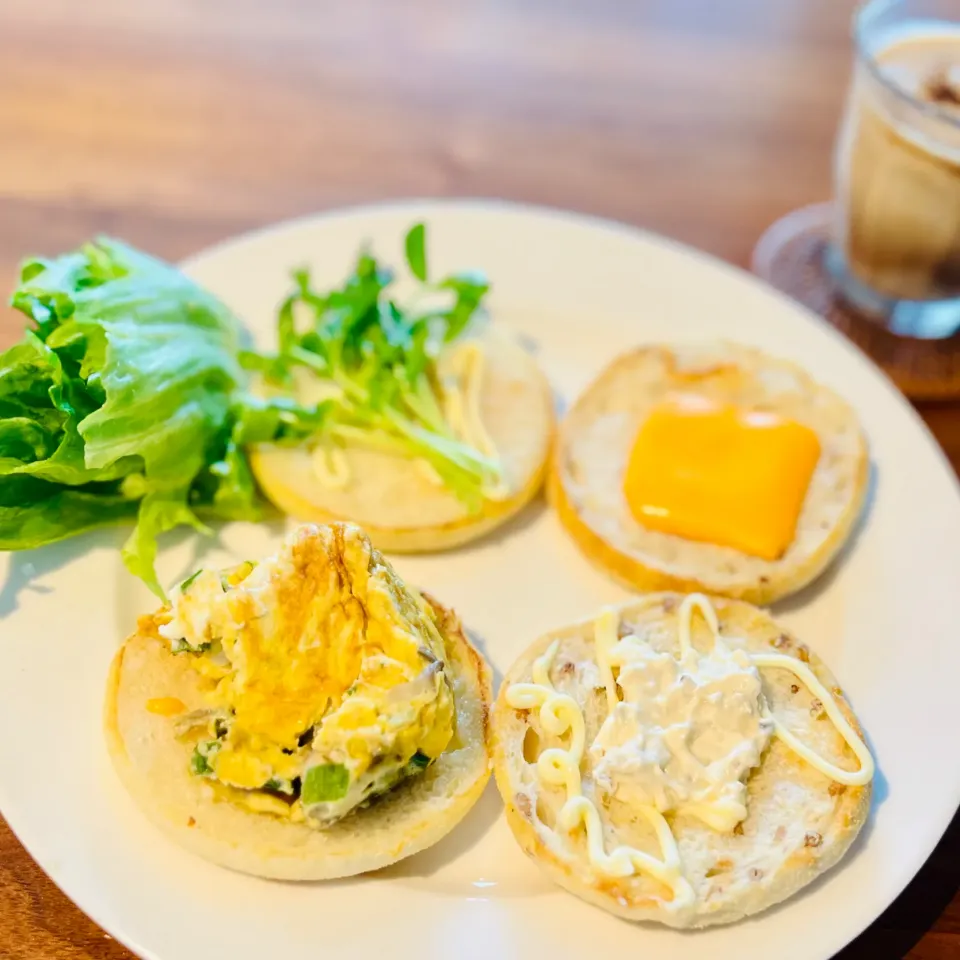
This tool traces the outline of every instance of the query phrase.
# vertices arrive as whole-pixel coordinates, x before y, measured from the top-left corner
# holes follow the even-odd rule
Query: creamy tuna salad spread
[[[630,804],[649,804],[661,813],[674,811],[696,816],[715,829],[726,832],[746,817],[746,787],[742,779],[757,765],[773,730],[773,721],[763,713],[760,673],[745,651],[731,649],[717,636],[713,649],[702,656],[689,646],[678,659],[670,653],[660,652],[633,635],[617,643],[607,652],[601,669],[619,668],[617,682],[622,694],[606,719],[590,751],[595,781],[600,789]],[[616,620],[608,613],[597,630],[616,630]]]
[[[872,780],[874,764],[868,749],[847,721],[834,698],[804,662],[781,654],[750,654],[723,641],[714,608],[707,597],[695,593],[686,597],[678,610],[679,653],[661,652],[635,634],[619,638],[619,618],[614,610],[605,610],[594,623],[596,660],[609,711],[594,742],[587,748],[584,712],[575,698],[555,688],[549,674],[561,643],[557,639],[533,665],[532,682],[512,684],[505,693],[508,705],[517,710],[537,709],[543,730],[559,738],[569,737],[569,747],[549,747],[536,760],[537,775],[543,784],[563,788],[567,794],[556,824],[566,831],[585,830],[588,857],[595,870],[617,878],[643,872],[671,889],[670,908],[679,909],[690,904],[695,894],[682,872],[679,849],[665,815],[691,814],[718,832],[730,832],[748,815],[746,779],[758,764],[771,737],[776,736],[805,761],[841,784],[862,785]],[[764,666],[788,670],[808,687],[859,761],[858,770],[840,769],[805,746],[771,714],[759,672]],[[599,808],[583,791],[581,765],[587,751],[597,792],[626,803],[653,827],[662,859],[625,845],[606,851]],[[714,639],[710,649],[701,653],[691,643],[691,621],[696,612],[706,620]]]

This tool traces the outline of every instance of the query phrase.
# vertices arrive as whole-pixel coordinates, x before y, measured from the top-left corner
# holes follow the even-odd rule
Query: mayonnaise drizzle
[[[716,643],[719,638],[719,622],[714,609],[708,598],[701,594],[694,593],[686,596],[681,604],[678,616],[678,626],[680,653],[680,659],[684,658],[693,651],[691,637],[693,610],[698,610],[707,622]]]
[[[767,707],[767,713],[773,721],[775,734],[795,753],[812,766],[839,783],[851,786],[863,786],[871,781],[875,773],[875,763],[868,747],[845,718],[833,696],[805,663],[793,657],[777,654],[752,654],[751,659],[760,668],[778,668],[787,670],[800,680],[820,700],[827,715],[858,760],[861,768],[852,771],[841,768],[822,758],[799,740]]]
[[[342,490],[348,487],[352,478],[350,467],[344,449],[334,444],[321,442],[314,449],[311,456],[311,464],[315,478],[324,486],[330,489]]]
[[[493,441],[485,427],[481,413],[481,400],[486,356],[481,347],[474,342],[469,341],[457,347],[450,355],[448,361],[448,375],[441,378],[443,416],[455,436],[463,443],[475,450],[497,466],[497,479],[483,488],[484,497],[497,502],[510,496],[510,490],[503,477],[502,464]],[[313,473],[320,485],[331,489],[342,490],[349,486],[354,477],[344,450],[337,445],[319,444],[314,450],[312,456]],[[427,460],[419,459],[415,461],[419,474],[434,486],[443,487],[445,482]]]
[[[841,784],[852,786],[863,786],[871,781],[875,772],[875,764],[869,749],[844,716],[832,694],[805,663],[797,658],[780,654],[748,654],[757,668],[775,668],[787,670],[803,683],[822,704],[825,712],[860,764],[859,770],[846,770],[824,759],[804,744],[771,712],[767,703],[762,701],[763,716],[773,721],[773,733],[790,749],[814,768]],[[698,610],[707,622],[716,643],[720,642],[719,624],[712,602],[703,594],[690,594],[682,602],[678,616],[681,658],[692,650],[691,631],[693,611]]]
[[[542,752],[537,761],[537,773],[544,783],[565,788],[567,798],[558,814],[558,827],[571,832],[582,825],[586,833],[588,857],[595,869],[610,876],[621,878],[644,872],[670,888],[673,897],[667,904],[668,909],[679,909],[692,903],[694,899],[693,889],[682,873],[678,847],[667,822],[654,807],[643,805],[637,810],[653,828],[661,849],[662,860],[623,844],[608,854],[605,850],[602,823],[596,805],[583,794],[580,771],[585,748],[585,720],[578,704],[571,696],[557,692],[550,681],[549,672],[559,647],[558,639],[533,665],[532,682],[512,684],[506,692],[506,702],[514,709],[539,709],[540,722],[544,730],[558,737],[570,734],[570,748],[551,748]]]
[[[484,488],[484,495],[492,500],[504,500],[511,494],[502,475],[502,467],[496,447],[484,424],[481,412],[481,402],[486,356],[482,349],[476,342],[468,341],[458,347],[448,358],[450,376],[442,378],[444,398],[443,403],[445,419],[459,439],[499,466],[497,481]]]
[[[549,674],[561,642],[555,639],[545,654],[534,662],[531,683],[513,683],[504,694],[508,705],[517,710],[538,708],[542,729],[559,738],[570,733],[570,747],[545,749],[537,759],[536,772],[543,783],[564,788],[567,797],[559,812],[557,825],[570,833],[582,825],[586,834],[588,857],[593,868],[612,877],[625,877],[643,872],[669,887],[674,897],[666,904],[670,910],[689,906],[696,896],[682,872],[678,846],[665,817],[651,804],[637,804],[634,809],[653,827],[662,855],[662,860],[623,844],[608,854],[604,847],[603,826],[597,806],[583,794],[580,769],[586,745],[584,714],[575,699],[554,689]],[[771,711],[761,695],[761,715],[773,723],[773,734],[804,761],[837,782],[852,786],[866,785],[874,775],[875,763],[867,746],[846,719],[832,694],[804,662],[784,654],[746,654],[757,668],[785,669],[801,680],[821,703],[830,720],[860,762],[859,770],[845,770],[828,761],[801,742]],[[620,701],[609,657],[618,642],[619,619],[615,609],[605,609],[595,621],[595,643],[597,663],[611,713]],[[692,617],[696,610],[704,617],[717,645],[722,643],[718,618],[710,600],[702,594],[691,594],[683,600],[678,615],[680,661],[697,655],[691,639]],[[716,804],[687,804],[683,812],[699,817],[709,825],[729,823],[729,811],[712,809]]]
[[[608,608],[602,611],[595,623],[595,645],[597,653],[597,661],[607,697],[609,711],[613,711],[619,701],[616,684],[610,663],[610,653],[618,641],[619,619],[614,609]]]
[[[423,478],[431,485],[438,488],[443,488],[445,485],[442,478],[430,462],[422,458],[418,458],[415,462],[418,471]]]
[[[496,448],[483,423],[480,413],[480,400],[485,362],[485,355],[475,342],[465,342],[451,354],[449,361],[450,377],[444,380],[444,402],[446,419],[459,438],[485,456],[493,459],[497,456]]]

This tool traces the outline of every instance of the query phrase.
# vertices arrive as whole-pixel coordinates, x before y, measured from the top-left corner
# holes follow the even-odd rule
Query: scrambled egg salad
[[[444,751],[454,734],[455,708],[451,687],[444,671],[444,644],[430,606],[403,582],[357,526],[301,527],[273,557],[224,571],[201,570],[184,582],[159,620],[158,632],[176,655],[186,657],[207,683],[210,707],[177,718],[178,734],[196,744],[191,761],[192,773],[209,779],[249,808],[323,826],[337,820],[424,769]]]

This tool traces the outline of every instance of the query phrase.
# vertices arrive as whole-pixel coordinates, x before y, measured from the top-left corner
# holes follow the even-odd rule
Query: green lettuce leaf
[[[114,485],[90,485],[79,488],[64,487],[27,477],[0,478],[0,550],[33,549],[96,528],[130,521],[136,517],[139,504],[125,497]]]
[[[158,537],[180,525],[209,532],[202,519],[258,519],[263,509],[243,448],[247,443],[305,437],[321,423],[316,412],[286,401],[254,401],[247,393],[247,372],[240,366],[243,333],[231,311],[177,269],[115,240],[102,238],[60,258],[26,262],[11,301],[33,324],[20,343],[0,355],[0,549],[22,549],[42,545],[95,527],[136,518],[136,527],[122,550],[126,566],[160,596],[164,594],[155,572]]]

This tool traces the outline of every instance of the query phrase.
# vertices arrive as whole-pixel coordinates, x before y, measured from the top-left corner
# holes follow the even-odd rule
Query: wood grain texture
[[[564,207],[627,221],[680,239],[743,266],[763,228],[780,214],[830,194],[830,153],[849,73],[849,0],[230,0],[0,0],[0,290],[11,288],[21,256],[58,252],[97,232],[110,232],[173,259],[242,230],[305,212],[384,198],[447,195],[496,196]],[[43,875],[0,820],[0,957],[4,960],[119,960],[131,955],[81,914]],[[956,822],[922,873],[882,918],[841,956],[846,960],[953,960],[960,957],[960,827]],[[955,466],[960,465],[960,407],[941,404],[920,409]],[[0,337],[9,342],[21,325],[0,307]]]

